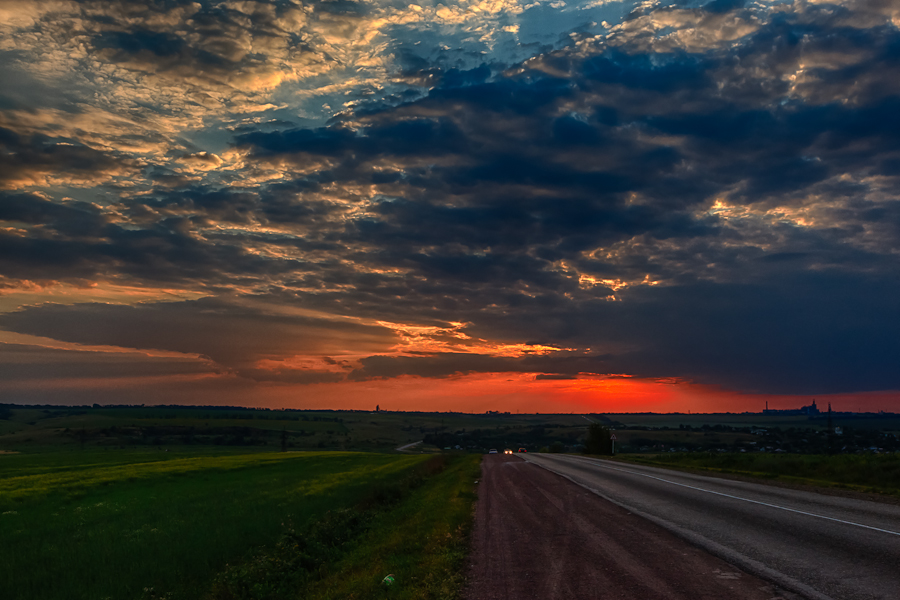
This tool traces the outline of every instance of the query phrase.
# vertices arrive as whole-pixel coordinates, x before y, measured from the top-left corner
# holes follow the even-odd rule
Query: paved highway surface
[[[526,460],[562,475],[626,509],[657,523],[746,571],[776,582],[784,588],[816,600],[900,600],[900,506],[794,490],[754,483],[735,481],[619,462],[563,455],[528,454]]]
[[[796,600],[797,596],[769,582],[746,573],[651,522],[605,500],[565,478],[515,456],[499,455],[484,456],[464,599],[469,600]]]

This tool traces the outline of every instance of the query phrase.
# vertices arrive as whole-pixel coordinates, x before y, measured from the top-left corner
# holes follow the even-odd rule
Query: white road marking
[[[412,443],[401,446],[402,447],[395,448],[396,451],[405,451],[405,450],[423,442],[421,441],[417,441]]]
[[[692,486],[676,482],[647,474],[629,470],[612,467],[602,464],[598,461],[587,461],[603,468],[641,476],[683,487],[699,491],[743,501],[795,513],[850,525],[872,530],[897,536],[900,536],[900,532],[893,531],[835,518],[799,510],[777,505],[754,500]]]

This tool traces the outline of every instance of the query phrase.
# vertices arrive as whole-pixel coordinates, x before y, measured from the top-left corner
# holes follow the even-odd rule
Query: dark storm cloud
[[[407,375],[438,378],[473,373],[508,372],[535,372],[543,379],[589,374],[627,373],[646,377],[678,377],[749,392],[813,394],[895,389],[900,385],[900,376],[893,366],[900,351],[900,318],[894,300],[900,292],[900,282],[879,282],[851,276],[834,277],[809,275],[786,286],[783,282],[749,285],[698,284],[653,290],[642,289],[626,295],[623,302],[586,302],[577,307],[568,305],[564,314],[548,314],[537,301],[519,304],[517,312],[498,315],[493,321],[470,329],[475,334],[515,335],[527,320],[531,332],[560,343],[586,346],[599,341],[620,349],[597,356],[565,352],[516,358],[485,355],[447,353],[424,356],[374,356],[361,360],[361,367],[349,374],[351,379],[386,378]]]
[[[239,146],[249,146],[255,150],[252,159],[287,154],[345,158],[350,160],[385,155],[404,157],[424,153],[428,155],[444,155],[465,150],[463,134],[452,120],[439,118],[434,119],[412,119],[386,123],[367,128],[365,137],[358,135],[351,130],[337,126],[313,130],[295,129],[284,131],[247,133],[237,135],[234,142]]]
[[[133,173],[136,169],[135,161],[129,157],[122,156],[112,152],[106,152],[66,139],[54,138],[42,135],[23,135],[12,129],[0,127],[0,189],[14,189],[26,184],[57,181],[63,184],[99,180],[118,175]]]
[[[863,278],[807,275],[791,281],[764,285],[699,286],[661,291],[651,300],[657,309],[667,311],[665,320],[639,310],[619,317],[633,327],[621,333],[636,341],[641,338],[646,349],[618,357],[613,363],[627,368],[622,371],[657,376],[665,373],[747,390],[777,393],[828,393],[900,388],[900,376],[892,365],[900,354],[900,315],[891,299],[900,291],[898,282],[872,282]]]
[[[254,381],[261,382],[287,384],[303,384],[332,383],[343,381],[346,377],[345,373],[320,370],[287,368],[281,369],[264,369],[242,368],[237,371],[240,376]]]
[[[73,306],[46,304],[0,315],[0,327],[6,330],[87,345],[114,346],[131,349],[164,350],[205,357],[243,377],[257,380],[310,383],[340,379],[344,375],[324,371],[318,372],[286,366],[277,368],[260,368],[255,361],[271,358],[280,361],[295,354],[321,354],[341,351],[351,340],[361,348],[378,351],[396,341],[394,333],[382,327],[360,324],[352,321],[282,314],[265,309],[211,298],[194,301],[133,305],[81,304]]]
[[[74,236],[86,236],[97,235],[109,222],[97,207],[89,203],[74,201],[62,203],[50,201],[35,194],[21,193],[0,193],[0,221],[4,221],[36,226]]]
[[[804,190],[842,171],[865,169],[863,159],[892,154],[897,145],[896,98],[883,99],[872,105],[843,105],[838,97],[825,104],[806,105],[797,98],[774,108],[771,102],[786,92],[784,86],[751,108],[736,91],[746,77],[723,72],[733,59],[731,54],[675,55],[661,58],[610,51],[586,58],[563,54],[542,58],[541,66],[554,65],[567,76],[557,79],[529,69],[520,78],[502,78],[487,84],[433,90],[427,98],[395,110],[363,116],[364,129],[355,133],[338,126],[314,131],[298,130],[237,136],[236,144],[254,149],[255,158],[320,155],[343,160],[343,174],[362,178],[368,160],[393,159],[401,162],[411,153],[435,158],[458,157],[448,165],[439,161],[425,170],[416,167],[369,175],[376,183],[393,183],[407,197],[420,201],[426,192],[459,193],[478,187],[483,191],[477,201],[493,206],[501,200],[487,197],[494,190],[518,203],[523,199],[514,184],[552,191],[547,200],[559,206],[548,215],[553,218],[572,205],[573,217],[563,219],[561,225],[590,222],[589,194],[614,206],[626,192],[639,192],[664,205],[665,209],[705,202],[716,191],[739,185],[747,202]],[[762,45],[772,41],[773,32],[766,28],[735,51],[758,61]],[[579,116],[550,116],[563,103],[588,103],[592,96],[603,96],[605,105],[586,104]],[[786,36],[828,34],[828,27],[803,25],[797,33],[775,24],[777,42]],[[669,144],[639,143],[636,136],[679,136]],[[875,31],[868,34],[884,46],[886,37],[897,38],[895,31]],[[647,213],[630,218],[624,214],[620,221],[648,223]],[[820,88],[833,73],[828,70],[817,75]],[[616,214],[599,214],[597,221],[615,222]],[[863,147],[847,152],[850,140]],[[608,162],[615,168],[597,168]],[[640,207],[650,213],[656,207]]]
[[[72,238],[60,235],[35,233],[26,236],[7,231],[0,232],[0,272],[6,276],[25,279],[56,279],[60,280],[92,278],[109,271],[151,282],[202,281],[213,284],[218,273],[223,283],[232,277],[242,267],[250,273],[278,270],[278,266],[248,254],[240,248],[232,245],[215,245],[199,241],[186,233],[190,226],[188,220],[174,218],[160,222],[152,230],[137,230],[109,224],[102,231],[105,237],[92,239]],[[291,267],[282,264],[281,271]]]
[[[298,382],[338,381],[346,371],[252,366],[258,357],[332,351],[309,340],[370,340],[351,379],[512,371],[562,378],[584,373],[679,377],[751,391],[814,393],[899,388],[900,320],[897,255],[900,241],[900,38],[885,3],[760,5],[719,0],[702,8],[644,6],[602,36],[586,36],[507,68],[490,63],[458,68],[397,42],[402,79],[423,87],[392,103],[350,104],[325,127],[305,128],[272,118],[230,127],[234,163],[209,176],[171,165],[144,170],[152,181],[141,194],[103,206],[26,194],[8,195],[0,205],[0,267],[9,277],[119,275],[146,281],[196,282],[199,287],[240,286],[284,302],[328,313],[423,325],[465,322],[464,332],[479,339],[515,343],[528,338],[579,351],[516,358],[459,352],[396,356],[386,350],[394,339],[387,330],[274,315],[221,301],[126,307],[36,307],[0,316],[5,329],[77,342],[203,354],[251,379]],[[264,63],[314,55],[312,38],[284,30],[286,2],[242,13],[224,5],[201,4],[178,28],[98,15],[90,42],[109,61],[169,77],[198,77],[240,88],[238,76],[265,75]],[[26,173],[113,174],[123,165],[115,154],[1,129],[0,177],[12,181]],[[312,10],[336,29],[350,31],[369,9],[358,3],[321,3]],[[172,153],[193,169],[215,169],[227,160],[206,151]],[[269,53],[245,50],[265,38],[280,49]],[[140,9],[124,2],[120,14]]]
[[[301,346],[308,350],[320,343],[309,333],[325,329],[370,340],[391,340],[393,335],[383,328],[362,325],[347,321],[317,319],[309,317],[274,314],[222,300],[208,298],[195,301],[124,306],[93,304],[70,306],[47,304],[0,316],[3,326],[7,329],[34,335],[48,335],[54,332],[58,339],[78,343],[176,351],[206,355],[228,364],[250,355],[279,354],[287,349]],[[254,328],[264,328],[269,334],[261,336],[248,336]],[[89,328],[80,327],[78,321],[90,321],[94,325]]]
[[[257,150],[255,157],[288,153],[304,153],[328,156],[334,156],[346,153],[348,149],[348,142],[352,142],[357,137],[352,131],[340,128],[321,128],[316,130],[300,129],[293,129],[285,131],[265,132],[260,131],[249,133],[238,134],[235,138],[237,144],[252,146]]]
[[[772,20],[731,49],[654,55],[628,51],[628,46],[592,52],[561,51],[544,57],[520,73],[491,80],[447,80],[421,100],[393,109],[354,115],[359,126],[249,134],[234,138],[258,160],[305,160],[318,155],[338,161],[335,172],[382,186],[389,197],[342,234],[345,240],[379,250],[355,257],[357,261],[406,268],[422,279],[401,281],[407,296],[443,309],[416,309],[413,301],[396,305],[428,317],[471,320],[473,333],[513,339],[523,331],[537,332],[556,343],[588,346],[611,344],[620,349],[592,369],[551,368],[536,361],[479,356],[371,357],[351,377],[360,378],[412,374],[441,377],[456,373],[530,370],[552,374],[579,372],[625,372],[651,376],[680,376],[754,391],[815,392],[897,388],[900,382],[890,364],[900,356],[897,306],[877,300],[894,294],[895,266],[883,251],[898,245],[896,199],[865,199],[873,190],[865,183],[841,183],[836,176],[895,173],[900,105],[875,84],[861,88],[849,104],[840,96],[850,72],[861,80],[885,80],[875,69],[894,71],[900,35],[890,26],[851,32],[854,47],[874,49],[879,59],[834,69],[824,60],[792,92],[785,80],[802,60],[835,49],[829,39],[840,24],[823,9],[811,7]],[[831,199],[815,213],[831,226],[810,228],[760,221],[766,209],[741,221],[697,210],[719,193],[737,205],[798,208],[812,195]],[[580,289],[557,261],[599,278],[632,279],[644,274],[669,284],[622,291],[618,302],[596,301],[609,288]],[[587,257],[583,252],[631,241],[613,257]],[[364,310],[371,298],[360,292],[343,294],[345,305]],[[770,61],[760,80],[735,66],[737,60],[753,65]],[[708,12],[723,13],[741,8],[742,3],[717,3]],[[898,192],[896,179],[881,181],[885,193]],[[376,163],[392,164],[389,174],[368,170]],[[856,268],[870,273],[865,277],[849,275]],[[408,157],[430,157],[425,165]]]
[[[52,202],[34,194],[0,194],[0,220],[18,228],[0,231],[0,274],[15,278],[32,279],[78,279],[91,278],[110,271],[145,280],[158,282],[203,281],[210,284],[225,283],[233,277],[290,271],[296,268],[294,262],[265,260],[248,252],[238,244],[228,244],[198,239],[192,231],[212,218],[240,221],[247,219],[238,202],[242,195],[220,192],[185,195],[180,200],[196,210],[194,214],[160,214],[146,209],[160,202],[140,207],[121,207],[139,221],[150,221],[141,228],[119,223],[115,211],[103,210],[92,204],[76,201]]]
[[[173,34],[166,32],[157,32],[140,29],[136,29],[129,32],[117,31],[103,32],[95,38],[95,47],[100,50],[113,49],[120,51],[124,55],[138,54],[146,51],[159,58],[170,57],[176,57],[185,50],[186,45],[182,39]],[[209,59],[208,54],[205,58]]]
[[[427,356],[371,356],[361,360],[361,367],[351,372],[348,378],[352,380],[360,380],[397,377],[403,375],[413,375],[423,377],[440,378],[477,373],[504,372],[544,373],[550,376],[573,377],[581,373],[596,373],[603,372],[606,362],[605,356],[579,356],[527,355],[523,357],[501,357],[488,355],[455,353],[441,353]]]
[[[253,41],[262,48],[267,48],[267,40],[277,48],[301,41],[292,38],[285,29],[284,15],[298,10],[298,6],[288,1],[258,2],[244,11],[224,3],[164,2],[137,2],[120,1],[109,3],[85,2],[83,15],[96,32],[91,39],[94,50],[111,62],[124,63],[133,68],[164,73],[188,75],[192,74],[224,82],[230,79],[232,70],[252,68],[267,61],[266,53],[248,52],[248,44]],[[333,12],[347,12],[337,9]]]
[[[7,382],[39,381],[44,382],[60,379],[98,379],[213,374],[218,371],[208,360],[194,358],[154,357],[135,353],[68,350],[18,344],[0,343],[0,380]]]
[[[260,208],[257,195],[254,191],[238,190],[190,186],[181,190],[160,194],[144,204],[126,208],[137,221],[143,217],[142,212],[149,208],[154,212],[150,215],[150,219],[158,219],[161,215],[172,216],[178,215],[191,217],[202,222],[225,222],[231,224],[247,224],[255,219],[255,214]]]
[[[602,344],[609,349],[595,365],[576,368],[575,372],[622,373],[648,377],[680,377],[751,392],[782,393],[829,393],[898,388],[900,380],[897,370],[891,367],[900,352],[900,314],[894,300],[900,292],[900,280],[886,281],[860,275],[802,273],[795,266],[768,280],[744,284],[697,283],[660,288],[642,287],[623,294],[620,302],[588,301],[566,306],[563,311],[549,311],[536,300],[519,304],[516,311],[496,315],[492,320],[467,330],[474,335],[512,336],[527,321],[533,334],[561,345],[583,346]],[[557,368],[535,368],[536,373],[572,372]],[[558,360],[572,360],[569,355]]]

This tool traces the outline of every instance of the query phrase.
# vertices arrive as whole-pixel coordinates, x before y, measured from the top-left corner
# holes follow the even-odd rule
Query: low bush
[[[322,568],[342,556],[347,545],[352,543],[365,529],[372,516],[370,511],[342,510],[328,513],[299,532],[290,525],[272,550],[259,552],[252,558],[234,566],[230,566],[215,580],[210,596],[211,600],[275,600],[291,597],[296,591],[318,576]]]

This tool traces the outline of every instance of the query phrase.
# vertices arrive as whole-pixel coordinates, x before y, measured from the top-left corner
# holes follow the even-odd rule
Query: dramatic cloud
[[[0,376],[9,385],[38,385],[58,380],[111,379],[125,379],[137,377],[151,377],[197,375],[208,375],[216,372],[207,361],[185,357],[172,357],[150,356],[133,352],[76,351],[25,345],[1,343],[0,348]]]
[[[201,357],[237,374],[254,379],[274,380],[323,381],[339,379],[342,365],[330,356],[345,354],[347,347],[365,353],[388,348],[397,341],[393,332],[385,327],[366,325],[350,320],[326,319],[271,307],[204,299],[193,301],[135,305],[79,304],[72,306],[45,304],[0,316],[4,328],[11,331],[90,346],[110,346],[138,350],[160,350]]]
[[[18,84],[0,91],[0,263],[3,332],[71,344],[79,357],[91,347],[170,352],[211,377],[276,386],[341,385],[419,378],[441,381],[493,374],[527,374],[539,381],[625,376],[713,385],[726,390],[776,394],[835,394],[900,389],[900,266],[900,12],[888,2],[561,3],[477,2],[402,5],[385,2],[284,2],[22,2],[6,4],[0,35],[1,73]],[[99,290],[66,301],[52,294],[60,285]],[[144,289],[141,297],[99,295],[111,288]]]

